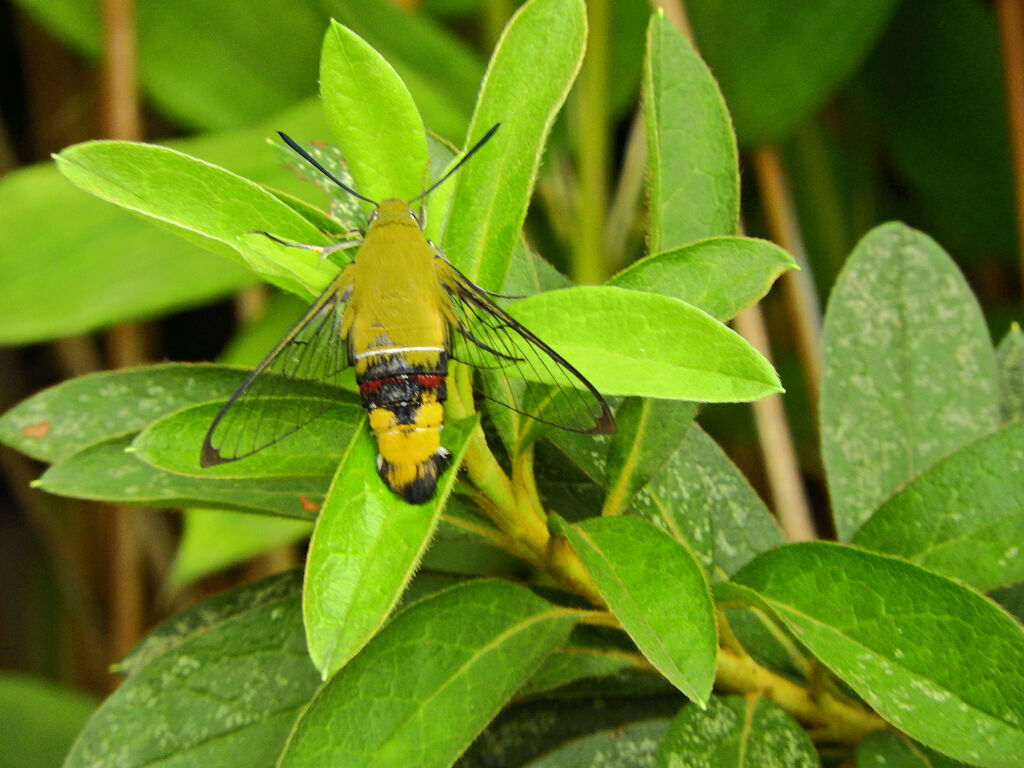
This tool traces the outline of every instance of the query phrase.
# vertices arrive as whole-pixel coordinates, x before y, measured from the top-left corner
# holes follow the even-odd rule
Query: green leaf
[[[367,765],[427,768],[449,766],[552,650],[562,644],[577,619],[572,612],[554,607],[524,588],[507,582],[485,580],[469,582],[426,598],[400,613],[370,644],[323,687],[298,722],[278,764],[283,768],[311,765],[344,765],[351,768]]]
[[[707,67],[687,40],[660,11],[652,17],[648,31],[648,51],[644,74],[644,101],[649,162],[650,250],[655,253],[672,249],[709,237],[734,234],[738,229],[739,191],[737,151],[728,113],[720,92]]]
[[[981,591],[1024,581],[1024,559],[1019,551],[1024,535],[1024,423],[1017,423],[968,445],[929,468],[902,491],[881,506],[851,540],[859,546],[900,556],[923,567],[960,580]]]
[[[674,298],[607,286],[582,286],[533,296],[510,306],[509,313],[556,349],[605,395],[631,395],[712,402],[731,402],[753,400],[782,390],[773,368],[744,339],[702,311]]]
[[[223,401],[210,402],[180,410],[147,426],[132,443],[132,450],[143,460],[157,468],[184,475],[206,478],[255,478],[312,476],[332,477],[352,435],[365,422],[365,412],[354,397],[316,400],[326,409],[321,415],[294,433],[246,458],[207,468],[199,467],[200,449],[210,425],[223,406]],[[260,413],[274,397],[260,401],[237,403],[232,408]],[[310,400],[310,398],[277,398],[281,400]]]
[[[717,443],[696,423],[687,430],[683,443],[664,469],[634,500],[629,512],[648,519],[690,550],[713,580],[728,577],[760,553],[784,544],[784,538],[774,518],[750,484]]]
[[[642,398],[627,398],[616,411],[616,432],[612,438],[605,469],[607,491],[602,514],[609,515],[624,512],[635,495],[649,483],[670,460],[683,441],[697,411],[697,404],[683,401],[658,400]]]
[[[126,142],[99,141],[76,145],[55,156],[60,171],[80,188],[161,223],[181,235],[213,251],[246,264],[268,280],[299,295],[312,295],[326,287],[335,270],[331,265],[321,265],[313,251],[283,246],[253,232],[258,229],[292,242],[327,244],[326,236],[293,209],[255,183],[220,168],[167,147]]]
[[[710,694],[714,678],[717,638],[712,602],[700,566],[688,551],[645,520],[634,517],[591,518],[577,525],[561,523],[557,526],[581,560],[611,610],[649,661],[686,695],[703,706]]]
[[[725,322],[767,294],[773,283],[784,271],[798,267],[787,252],[769,241],[739,237],[713,237],[668,251],[649,256],[636,262],[608,280],[609,285],[672,296],[700,308],[717,319]]]
[[[856,757],[856,768],[969,768],[966,764],[939,754],[918,744],[911,742],[901,735],[888,732],[877,732],[871,734],[857,746]]]
[[[60,763],[88,718],[99,703],[92,698],[29,675],[6,672],[0,674],[0,719],[3,723],[4,736],[3,753],[0,757],[0,764],[6,768],[51,768]]]
[[[892,222],[868,232],[848,259],[830,298],[824,325],[821,418],[822,450],[839,538],[847,541],[883,501],[939,459],[994,429],[999,424],[995,360],[985,321],[976,300],[954,263],[938,244],[924,234]]]
[[[446,499],[456,479],[458,467],[476,419],[445,423],[443,442],[453,455],[449,469],[441,476],[433,499],[421,505],[408,504],[385,486],[374,470],[378,447],[366,428],[356,431],[329,490],[314,531],[307,560],[304,599],[304,615],[310,656],[325,679],[338,670],[372,638],[394,607],[416,569],[435,528]]]
[[[736,574],[733,582],[714,587],[718,599],[752,601],[773,612],[817,658],[861,695],[877,713],[910,736],[957,759],[988,766],[1012,768],[1024,750],[1024,636],[1021,626],[986,598],[947,579],[899,559],[823,542],[789,545],[760,556]]]
[[[486,289],[496,290],[504,281],[510,259],[524,221],[546,137],[576,75],[582,59],[586,29],[585,9],[582,0],[531,0],[520,7],[507,26],[493,53],[466,139],[474,142],[496,123],[503,125],[481,154],[457,173],[444,241],[448,258],[469,278]]]
[[[259,15],[252,13],[252,6],[245,0],[226,0],[214,4],[193,0],[178,3],[140,2],[138,16],[139,80],[148,101],[177,122],[200,128],[220,128],[250,124],[313,94],[316,74],[316,49],[326,18],[313,1],[271,0],[261,3]],[[19,0],[19,5],[93,59],[98,59],[103,51],[99,8],[81,0]]]
[[[171,652],[157,654],[140,667],[107,699],[86,726],[64,764],[66,768],[93,766],[196,766],[273,766],[297,715],[316,690],[320,680],[304,650],[298,594],[293,590],[223,615],[208,625],[201,623],[181,633]]]
[[[999,380],[1000,408],[1003,422],[1006,423],[1024,418],[1024,334],[1017,323],[1013,323],[998,345],[996,351],[996,356]]]
[[[724,92],[741,143],[748,146],[781,140],[832,94],[852,73],[871,49],[897,4],[895,0],[793,0],[784,4],[764,3],[759,0],[703,0],[687,10],[700,49]]]
[[[763,697],[711,696],[706,710],[702,711],[694,706],[685,706],[672,722],[657,755],[656,768],[669,768],[680,765],[703,765],[721,768],[752,766],[759,768],[817,768],[821,762],[807,734],[792,717]]]
[[[262,606],[296,598],[301,594],[302,573],[296,569],[222,592],[192,605],[162,622],[148,633],[127,655],[114,665],[113,669],[117,674],[128,677],[145,668],[161,655],[179,653],[182,646],[197,637],[208,633],[213,629]]]
[[[282,518],[213,509],[193,509],[184,510],[182,530],[170,575],[171,586],[181,587],[210,574],[244,562],[271,549],[308,538],[312,530],[311,521]]]
[[[209,506],[221,509],[249,511],[311,520],[320,505],[328,486],[329,477],[290,477],[231,479],[211,479],[185,476],[154,468],[128,451],[132,437],[126,436],[98,443],[54,464],[32,485],[57,495],[120,503],[170,507]]]
[[[181,364],[163,364],[88,375],[69,380],[38,393],[18,404],[0,417],[0,440],[33,458],[48,462],[64,459],[96,442],[135,433],[148,424],[180,409],[230,394],[244,379],[246,371],[224,366]]]
[[[251,271],[223,258],[211,258],[209,253],[178,238],[167,237],[166,232],[139,217],[87,195],[66,182],[52,163],[12,173],[0,182],[0,344],[24,343],[90,331],[119,320],[153,316],[210,301],[255,281]],[[172,141],[174,147],[249,178],[298,195],[312,196],[316,190],[273,161],[273,153],[266,149],[266,137],[282,127],[299,135],[327,134],[319,105],[311,100],[276,116],[263,126]],[[131,254],[129,270],[125,268],[126,254]]]
[[[522,768],[605,768],[610,765],[619,768],[650,768],[658,745],[668,728],[668,721],[663,719],[636,722],[609,730],[593,733],[565,744],[542,757],[525,764]]]
[[[222,259],[213,258],[192,245],[174,241],[150,225],[75,190],[50,165],[40,165],[10,173],[0,180],[0,321],[0,345],[30,343],[91,330],[128,317],[147,317],[217,298],[253,281],[250,272]],[[127,253],[131,253],[131,269],[124,268]]]
[[[379,53],[352,31],[332,20],[324,40],[320,72],[321,94],[328,122],[348,163],[358,192],[376,201],[391,198],[410,199],[422,190],[428,158],[424,126],[411,95],[394,69]]]
[[[434,131],[450,140],[458,140],[464,135],[484,71],[483,63],[475,52],[453,32],[437,23],[428,15],[401,8],[386,0],[362,0],[358,5],[342,0],[331,0],[322,4],[332,17],[357,34],[381,53],[408,86],[427,125]]]

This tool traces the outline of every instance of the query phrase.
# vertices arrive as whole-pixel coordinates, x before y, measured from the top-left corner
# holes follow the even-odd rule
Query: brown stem
[[[1024,0],[996,0],[996,8],[1000,35],[1006,96],[1006,105],[1010,147],[1012,156],[1018,236],[1018,244],[1020,252],[1022,292],[1024,292]]]

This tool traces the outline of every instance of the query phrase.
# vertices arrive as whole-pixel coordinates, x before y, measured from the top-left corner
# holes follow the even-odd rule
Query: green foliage
[[[118,298],[105,310],[67,292],[69,320],[29,314],[9,340],[35,339],[122,319],[150,301],[153,313],[204,299],[243,283],[238,266],[308,301],[335,276],[339,264],[257,234],[321,246],[362,224],[356,206],[320,211],[291,173],[254,149],[278,127],[306,145],[331,135],[338,148],[317,148],[373,199],[416,195],[456,157],[423,126],[468,147],[497,122],[494,139],[427,202],[427,231],[456,266],[486,288],[502,288],[509,311],[613,399],[619,430],[613,437],[559,432],[517,413],[472,400],[454,371],[443,441],[454,457],[430,502],[408,505],[385,487],[375,471],[376,449],[356,393],[297,382],[288,397],[332,401],[320,418],[251,457],[203,470],[197,462],[205,430],[246,371],[226,366],[169,364],[82,377],[41,392],[0,416],[0,441],[50,465],[36,485],[54,494],[132,504],[186,507],[195,541],[231,540],[220,559],[192,554],[176,567],[180,580],[314,528],[304,570],[226,591],[164,622],[116,667],[127,678],[87,722],[64,765],[439,766],[816,766],[827,749],[859,764],[1013,766],[1024,748],[1024,634],[1018,620],[978,592],[1004,586],[999,599],[1020,611],[1023,440],[1019,328],[994,350],[977,303],[949,256],[927,236],[900,223],[879,226],[853,251],[832,294],[825,322],[821,434],[824,470],[841,543],[789,544],[752,485],[694,419],[699,403],[749,401],[783,391],[773,366],[723,323],[759,300],[794,260],[766,241],[740,237],[737,145],[722,94],[697,52],[660,12],[650,19],[643,59],[628,61],[622,81],[643,80],[650,209],[649,254],[600,286],[573,286],[520,236],[547,142],[562,140],[554,123],[583,60],[588,12],[581,0],[529,0],[513,15],[486,69],[454,37],[383,2],[380,17],[328,0],[295,4],[288,28],[308,46],[323,38],[320,78],[325,119],[305,104],[274,125],[165,146],[91,141],[58,154],[59,171],[81,188],[155,223],[140,242],[162,249],[170,231],[189,243],[139,267],[137,302],[132,275],[116,276]],[[887,2],[799,4],[785,13],[747,2],[694,2],[693,22],[746,142],[782,136],[856,66],[893,7]],[[61,253],[81,254],[81,273],[98,284],[143,225],[120,214],[75,201],[52,225]],[[209,69],[209,80],[170,107],[204,126],[278,109],[292,72],[311,65],[289,39],[276,96],[214,110],[224,86],[203,45],[191,66]],[[95,44],[95,23],[69,0],[39,10],[87,49]],[[292,306],[238,347],[232,361],[250,364],[295,319]],[[239,535],[238,520],[198,526],[208,510],[272,516],[287,526]],[[54,172],[35,169],[0,186],[0,200],[54,186]],[[636,4],[622,1],[614,11],[631,30],[612,60],[637,48]],[[143,68],[147,89],[166,94],[168,73]],[[274,56],[256,25],[248,31],[255,55]],[[26,284],[42,285],[47,267],[28,265]],[[814,77],[786,79],[814,54]],[[96,246],[83,235],[92,215],[101,226]],[[737,65],[728,47],[751,49],[750,62]],[[145,24],[167,12],[143,2]],[[26,201],[33,217],[44,215],[40,196]],[[836,30],[832,45],[821,47],[821,29]],[[193,276],[166,267],[173,254]]]

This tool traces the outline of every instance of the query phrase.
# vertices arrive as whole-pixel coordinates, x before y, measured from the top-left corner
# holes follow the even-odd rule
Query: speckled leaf
[[[1021,549],[1024,538],[1024,423],[1018,422],[968,445],[929,468],[906,488],[881,506],[851,540],[859,546],[900,556],[921,566],[958,579],[981,591],[1024,581],[1024,553]]]
[[[241,384],[246,374],[244,370],[212,365],[166,364],[92,374],[72,379],[42,391],[23,401],[0,417],[0,440],[26,454],[42,461],[51,462],[66,458],[91,444],[114,437],[135,433],[148,424],[182,408],[228,395]]]
[[[307,559],[303,611],[310,655],[325,679],[338,670],[372,638],[395,606],[416,569],[438,521],[440,513],[456,479],[461,459],[476,419],[445,423],[442,442],[452,454],[451,464],[439,480],[434,497],[423,505],[408,504],[385,486],[375,470],[378,447],[366,428],[357,429],[335,476],[314,530]]]
[[[822,450],[839,539],[847,541],[883,501],[939,459],[996,428],[999,419],[995,359],[982,311],[956,266],[939,245],[925,235],[895,222],[878,227],[866,235],[848,259],[833,291],[825,317],[821,406]]]
[[[709,237],[734,234],[738,228],[739,188],[737,152],[729,116],[717,85],[707,67],[687,40],[660,10],[652,17],[648,31],[648,49],[644,71],[644,101],[649,161],[650,249],[653,254],[666,251]]]
[[[1000,408],[1004,423],[1018,420],[1024,418],[1024,336],[1018,324],[1013,323],[997,347],[996,354],[999,380]]]
[[[701,563],[712,580],[727,578],[758,554],[784,543],[784,538],[774,518],[746,479],[715,441],[694,423],[688,430],[682,445],[671,459],[667,467],[635,498],[629,512],[648,519],[688,548]]]
[[[878,732],[871,734],[857,745],[855,768],[971,768],[967,764],[937,753],[921,745],[909,740],[904,736],[889,732]]]
[[[452,203],[443,243],[449,258],[469,279],[490,290],[496,290],[504,281],[510,259],[524,221],[545,140],[581,64],[586,33],[586,16],[583,0],[532,0],[522,5],[510,21],[496,47],[484,79],[467,136],[468,143],[476,140],[498,122],[502,127],[481,154],[459,171],[452,190]]]
[[[141,459],[157,468],[189,476],[229,478],[288,476],[332,477],[354,431],[361,427],[366,415],[356,397],[339,391],[337,398],[315,401],[315,408],[324,407],[323,413],[294,433],[246,458],[206,468],[200,467],[200,449],[210,425],[223,405],[223,400],[185,408],[150,424],[133,440],[132,449]],[[271,407],[275,397],[241,403],[236,403],[233,408],[252,410],[254,419]],[[289,400],[308,402],[309,398],[289,398]]]
[[[393,198],[410,199],[421,191],[428,158],[423,122],[407,88],[393,68],[375,49],[346,27],[332,21],[324,39],[320,70],[321,95],[328,122],[342,152],[347,159],[358,192],[374,200]]]
[[[88,192],[169,227],[172,231],[221,255],[241,262],[275,285],[300,295],[312,296],[324,288],[337,271],[331,263],[320,264],[317,255],[309,250],[286,247],[252,231],[261,229],[287,241],[314,244],[328,244],[327,237],[300,214],[259,185],[226,170],[167,147],[127,142],[99,141],[70,146],[55,157],[60,170],[71,182]]]
[[[826,99],[851,74],[873,46],[897,4],[895,0],[789,0],[785,3],[765,3],[760,0],[702,0],[687,9],[699,46],[725,93],[741,142],[748,146],[782,139]]]
[[[697,403],[641,398],[626,398],[616,412],[616,432],[612,438],[605,469],[606,493],[602,515],[620,514],[625,511],[636,494],[647,485],[670,460],[683,441],[697,411]]]
[[[319,507],[328,486],[329,478],[295,477],[233,479],[210,479],[186,476],[156,469],[128,451],[133,436],[126,436],[98,443],[54,464],[32,486],[57,495],[120,503],[170,507],[201,506],[311,519]]]
[[[609,285],[672,296],[698,307],[719,320],[726,321],[767,294],[775,280],[786,270],[797,268],[794,260],[787,252],[769,241],[739,237],[713,237],[641,259],[615,275],[608,281]]]
[[[172,653],[158,654],[139,668],[107,699],[86,726],[64,764],[65,768],[155,766],[182,768],[186,766],[273,766],[297,715],[315,692],[320,680],[305,651],[301,625],[299,596],[294,592],[253,604],[205,628],[185,633]]]
[[[605,517],[586,520],[576,525],[556,521],[555,530],[566,537],[612,611],[648,660],[688,697],[702,704],[710,694],[714,677],[717,636],[712,603],[700,566],[686,549],[645,520],[635,517]]]
[[[113,670],[123,676],[129,676],[146,667],[163,654],[173,651],[197,636],[208,633],[212,629],[263,605],[301,596],[302,575],[300,570],[293,570],[255,582],[231,589],[203,600],[170,617],[151,630],[130,652],[114,665]]]
[[[669,726],[667,718],[631,723],[622,727],[590,734],[569,742],[542,757],[524,764],[522,768],[607,768],[613,766],[617,768],[651,768],[659,745]]]
[[[816,768],[821,765],[817,753],[806,733],[792,717],[763,697],[712,696],[705,712],[693,706],[686,706],[672,722],[657,755],[655,768],[675,768],[686,765],[720,768]]]
[[[450,765],[551,650],[562,644],[577,619],[572,612],[555,607],[518,585],[494,580],[477,580],[449,589],[418,602],[399,614],[368,646],[325,685],[298,722],[279,762],[281,768],[316,765],[437,768]]]
[[[910,736],[955,758],[996,768],[1014,768],[1024,747],[1024,628],[987,598],[950,580],[899,559],[830,543],[815,542],[789,545],[760,556],[735,575],[734,582],[715,585],[716,599],[754,603],[774,613],[824,665],[850,685],[877,713]]]
[[[633,395],[697,401],[733,402],[756,399],[782,390],[773,368],[743,338],[702,311],[674,298],[608,286],[580,286],[536,295],[511,305],[508,312],[541,338],[550,340],[551,345],[605,395]],[[681,337],[687,339],[686,345],[677,343]]]

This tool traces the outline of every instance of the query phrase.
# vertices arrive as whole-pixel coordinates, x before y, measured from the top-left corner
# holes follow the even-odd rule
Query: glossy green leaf
[[[668,728],[668,721],[663,719],[641,721],[610,730],[590,734],[570,742],[537,759],[525,764],[522,768],[604,768],[609,765],[618,768],[650,768],[659,744]]]
[[[96,442],[137,432],[146,425],[180,409],[228,395],[242,383],[246,371],[222,366],[183,364],[163,364],[88,375],[69,380],[40,392],[23,401],[0,417],[0,440],[33,458],[48,462],[64,459]]]
[[[51,768],[60,764],[77,735],[98,704],[93,698],[30,675],[5,672],[0,675],[0,719],[3,723],[3,752],[0,756],[0,764],[8,768]]]
[[[713,237],[639,260],[611,278],[607,284],[630,289],[668,295],[698,307],[719,320],[726,321],[767,294],[775,280],[786,270],[796,268],[796,263],[787,252],[769,241],[743,237]]]
[[[853,688],[881,716],[917,740],[958,759],[995,768],[1016,766],[1024,747],[1024,629],[988,599],[952,581],[896,558],[822,542],[791,545],[763,554],[736,574],[733,582],[715,586],[718,600],[752,601],[775,614],[821,662]]]
[[[657,755],[655,768],[673,768],[680,765],[704,765],[716,768],[815,768],[821,765],[817,753],[806,733],[792,717],[763,697],[712,696],[705,711],[686,705],[672,722]]]
[[[868,736],[857,746],[856,757],[856,768],[969,768],[967,764],[934,752],[926,747],[908,740],[904,736],[888,732],[876,732]]]
[[[207,575],[244,562],[271,549],[308,538],[313,530],[311,521],[269,517],[225,510],[192,508],[185,511],[181,533],[170,576],[172,586],[181,587]]]
[[[319,507],[328,487],[329,477],[293,477],[230,479],[210,479],[181,475],[154,468],[128,451],[132,437],[126,436],[98,443],[54,464],[32,486],[57,495],[128,504],[177,507],[192,506],[208,506],[221,509],[249,511],[311,520]]]
[[[1024,559],[1020,550],[1024,535],[1024,423],[1016,423],[968,445],[929,468],[902,491],[881,506],[851,540],[859,546],[900,556],[923,567],[955,578],[983,591],[1024,581]]]
[[[257,184],[218,167],[166,147],[126,142],[101,141],[75,145],[55,156],[60,170],[78,187],[170,227],[175,232],[219,254],[245,263],[264,277],[287,290],[309,297],[325,287],[336,271],[330,264],[322,265],[313,251],[282,246],[261,235],[251,234],[255,229],[269,232],[288,241],[313,244],[327,244],[325,236],[297,212]]]
[[[1003,423],[1024,419],[1024,334],[1017,323],[1013,323],[996,348],[996,357],[999,380],[1000,408]]]
[[[644,103],[649,163],[650,251],[656,253],[673,249],[709,237],[734,234],[738,229],[739,187],[737,153],[729,116],[720,92],[707,67],[687,40],[660,11],[652,17],[648,31],[648,50],[644,75]]]
[[[157,468],[195,477],[240,478],[266,478],[278,476],[332,477],[353,433],[365,422],[365,412],[353,396],[345,400],[339,397],[315,401],[324,405],[324,413],[294,433],[246,458],[206,468],[199,465],[200,449],[210,425],[223,406],[222,400],[183,409],[148,425],[132,443],[132,450],[143,460]],[[259,415],[273,397],[264,401],[236,404],[232,408],[249,409]]]
[[[504,281],[510,259],[522,227],[546,137],[576,75],[582,59],[586,29],[585,9],[582,0],[531,0],[521,6],[507,26],[492,56],[468,132],[468,141],[475,141],[497,122],[503,126],[480,154],[457,173],[444,241],[447,256],[467,277],[487,289],[496,290]]]
[[[171,4],[155,0],[139,1],[137,21],[140,84],[149,101],[165,114],[189,126],[210,129],[244,125],[263,118],[315,92],[316,48],[327,18],[314,0],[265,0],[256,15],[247,0],[185,0]],[[79,0],[18,0],[18,4],[90,57],[98,59],[103,48],[99,7]]]
[[[132,672],[126,681],[107,699],[86,726],[64,764],[66,768],[93,766],[234,766],[273,766],[297,715],[317,689],[320,680],[306,653],[301,628],[299,595],[295,591],[256,603],[206,625],[201,624],[182,634],[171,652],[159,654]]]
[[[427,14],[399,7],[387,0],[363,0],[357,4],[342,0],[328,0],[320,3],[331,16],[357,34],[381,53],[408,86],[427,125],[431,130],[452,141],[460,140],[464,136],[485,66],[476,52],[456,34],[436,22]]]
[[[320,72],[321,94],[326,115],[333,134],[347,160],[358,192],[374,200],[393,198],[410,199],[421,191],[428,157],[423,123],[410,93],[394,69],[379,53],[352,31],[332,21],[323,42]]]
[[[610,444],[605,471],[607,493],[602,514],[618,514],[626,510],[635,495],[642,489],[665,467],[682,443],[697,411],[697,404],[684,401],[659,400],[643,398],[626,398],[616,412],[616,431]]]
[[[605,395],[630,395],[713,402],[747,401],[782,391],[773,368],[744,339],[702,311],[674,298],[607,286],[583,286],[535,295],[511,306],[508,312],[541,338],[550,340],[550,344]]]
[[[855,71],[883,29],[897,3],[893,0],[792,0],[784,4],[764,3],[759,0],[701,0],[687,10],[701,52],[713,70],[728,103],[740,142],[748,146],[783,139]]]
[[[251,271],[173,236],[135,215],[80,192],[63,178],[52,163],[8,174],[0,185],[0,344],[24,343],[89,331],[119,320],[152,316],[206,302],[254,281]],[[319,105],[311,100],[275,116],[262,126],[172,141],[174,147],[246,177],[298,195],[316,199],[316,189],[296,178],[293,172],[276,164],[266,142],[275,129],[284,129],[299,135],[327,135]]]
[[[375,470],[378,446],[365,427],[355,432],[319,514],[307,558],[303,611],[310,655],[325,679],[338,670],[372,638],[394,607],[416,569],[435,528],[446,499],[456,479],[458,467],[476,420],[445,423],[443,442],[453,455],[450,467],[441,477],[433,499],[421,505],[408,504],[385,486]]]
[[[683,693],[703,706],[710,694],[714,678],[717,636],[712,603],[700,566],[686,549],[646,521],[635,517],[605,517],[586,520],[576,525],[561,523],[556,528],[566,537],[613,613],[647,659]]]
[[[702,565],[712,580],[727,578],[760,553],[783,544],[784,539],[776,521],[747,480],[713,439],[696,423],[688,429],[682,444],[665,468],[634,500],[629,512],[648,519],[688,548]]]
[[[457,586],[420,601],[397,615],[363,652],[337,673],[323,688],[299,720],[280,759],[281,768],[312,765],[328,765],[431,768],[449,766],[529,676],[549,652],[563,643],[577,618],[572,612],[553,606],[522,587],[503,581],[481,580]]]
[[[824,323],[821,411],[822,450],[839,539],[848,540],[882,502],[939,459],[994,429],[999,422],[995,359],[985,321],[974,295],[948,255],[929,236],[892,222],[870,231],[850,256],[831,295]]]

